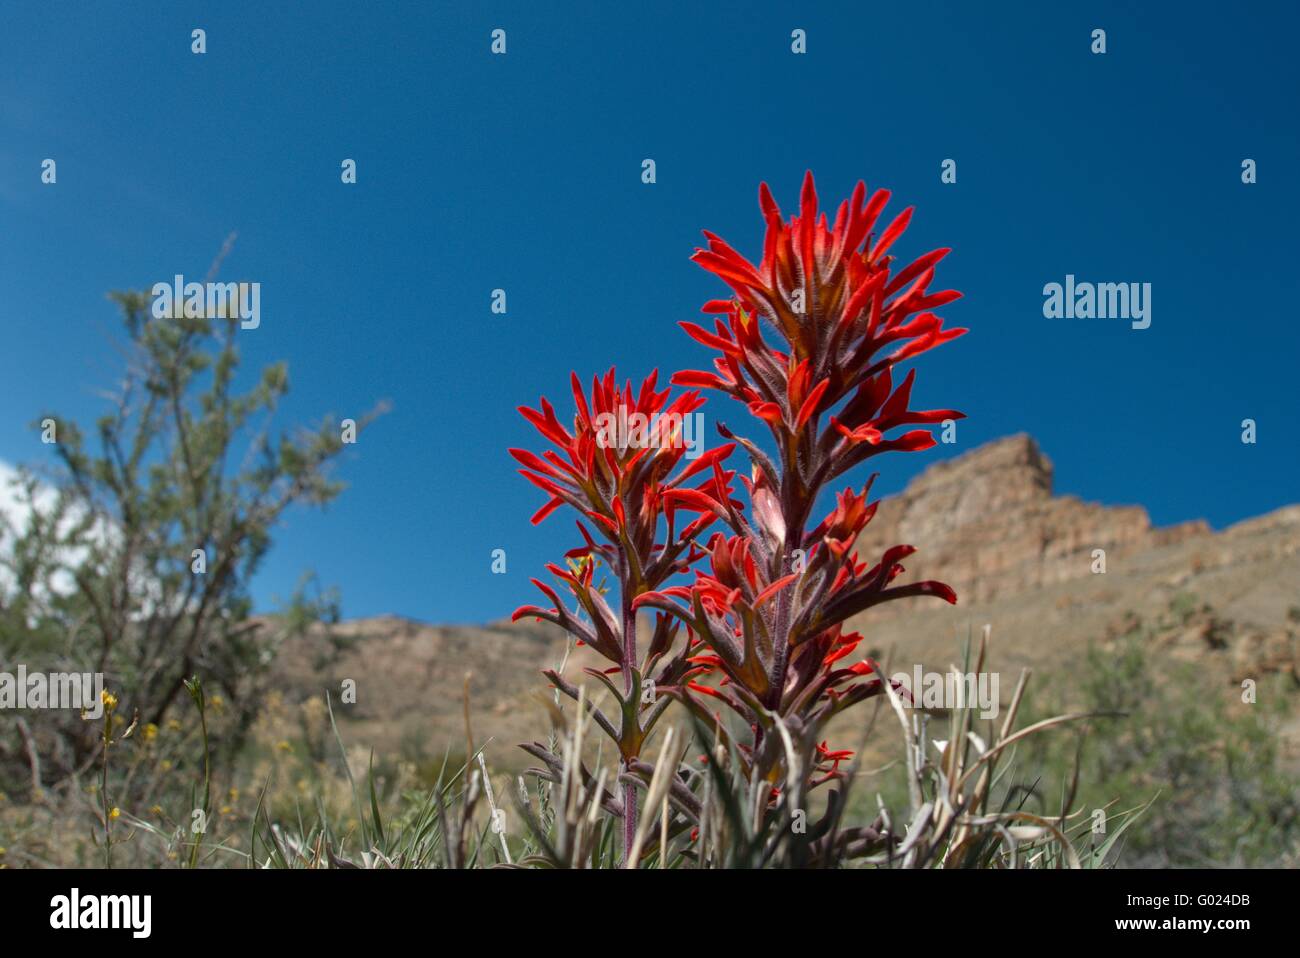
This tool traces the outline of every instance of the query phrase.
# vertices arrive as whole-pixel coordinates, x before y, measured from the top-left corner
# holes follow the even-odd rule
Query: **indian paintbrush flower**
[[[704,404],[697,390],[686,392],[669,402],[671,390],[656,391],[657,373],[653,373],[634,391],[630,380],[620,389],[613,368],[602,378],[593,379],[589,397],[576,374],[570,377],[575,410],[571,428],[560,422],[551,404],[543,397],[537,410],[521,406],[520,413],[555,447],[538,454],[520,449],[509,450],[522,465],[521,474],[551,497],[532,519],[535,524],[566,503],[589,521],[576,523],[584,544],[568,552],[569,567],[550,564],[547,569],[577,603],[572,609],[551,586],[537,579],[531,580],[552,604],[550,608],[528,605],[516,610],[513,618],[532,617],[553,622],[609,660],[623,679],[620,691],[601,670],[586,670],[606,686],[620,706],[617,723],[592,706],[592,718],[617,744],[625,769],[639,758],[641,746],[671,701],[667,694],[643,695],[643,689],[674,688],[693,670],[683,652],[670,656],[679,627],[665,615],[659,616],[643,660],[637,645],[635,600],[688,569],[701,553],[695,538],[722,515],[731,495],[731,475],[718,465],[735,449],[730,443],[688,460],[682,436],[682,420]],[[608,799],[624,819],[625,852],[636,834],[636,783],[624,782],[622,800]],[[593,581],[597,561],[612,572],[619,585],[615,608]],[[577,700],[579,691],[552,670],[546,674],[558,689]],[[554,760],[539,742],[524,747],[549,765]],[[639,431],[609,430],[610,422],[644,424]]]
[[[571,426],[562,423],[548,400],[520,411],[553,446],[540,454],[512,448],[523,475],[549,495],[534,524],[565,504],[577,510],[582,544],[547,569],[575,601],[571,607],[552,586],[533,579],[552,606],[522,606],[514,615],[552,621],[608,660],[623,679],[620,690],[603,670],[586,670],[611,691],[622,713],[616,723],[588,702],[592,717],[621,749],[623,797],[602,796],[603,807],[624,819],[626,852],[636,831],[635,771],[645,773],[640,748],[672,699],[680,700],[740,756],[746,776],[757,772],[776,800],[786,779],[786,754],[773,731],[780,722],[806,749],[805,787],[836,780],[852,754],[815,738],[829,717],[884,690],[882,669],[869,657],[850,662],[863,636],[845,629],[848,619],[882,602],[924,594],[956,602],[954,591],[939,581],[900,582],[911,545],[897,545],[876,556],[859,556],[859,539],[877,509],[869,499],[872,480],[836,491],[833,509],[816,519],[820,496],[853,468],[886,451],[921,451],[936,444],[928,427],[963,418],[955,409],[911,409],[915,370],[898,379],[898,366],[966,332],[945,327],[934,311],[961,296],[954,290],[931,291],[936,266],[950,250],[939,248],[900,268],[890,252],[912,219],[910,207],[875,232],[890,193],[858,185],[829,226],[810,173],[804,181],[798,214],[785,220],[765,183],[758,194],[767,228],[762,258],[756,266],[711,232],[693,259],[730,286],[732,298],[705,303],[713,328],[682,322],[689,336],[715,351],[712,371],[678,371],[671,384],[688,389],[670,401],[654,373],[638,387],[618,385],[612,369],[585,392],[576,374],[570,379],[575,410]],[[700,389],[717,390],[741,402],[769,434],[769,449],[718,424],[725,445],[687,460],[680,423],[703,405]],[[739,475],[749,505],[734,497],[735,474],[723,465],[738,445],[750,459],[749,476]],[[637,645],[636,620],[640,610],[656,612],[653,636],[643,655]],[[722,706],[738,715],[749,736],[734,739],[713,708]],[[548,765],[539,774],[555,776],[558,760],[537,742],[523,747]],[[597,563],[617,580],[617,597],[593,583]],[[555,687],[576,700],[580,692],[555,671],[546,672]],[[607,427],[630,417],[642,424],[637,436]]]

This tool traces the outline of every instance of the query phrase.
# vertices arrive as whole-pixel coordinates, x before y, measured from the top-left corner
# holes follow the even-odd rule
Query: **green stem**
[[[204,766],[204,798],[202,812],[202,829],[196,835],[192,844],[189,862],[190,869],[196,868],[203,837],[206,832],[210,810],[210,755],[204,698],[196,677],[193,686],[190,690],[198,708],[201,726]]]
[[[103,760],[102,764],[100,790],[104,827],[105,867],[112,869],[111,851],[112,845],[110,808],[108,797],[108,753],[111,737],[113,711],[106,708],[103,737]]]

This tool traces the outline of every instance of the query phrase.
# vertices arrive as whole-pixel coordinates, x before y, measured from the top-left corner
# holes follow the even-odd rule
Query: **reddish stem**
[[[625,579],[621,589],[623,601],[623,634],[624,644],[622,669],[624,680],[625,696],[633,693],[633,668],[636,661],[636,615],[633,609],[630,589]],[[624,853],[623,858],[625,865],[630,858],[635,840],[637,825],[637,806],[638,796],[636,786],[630,782],[623,785],[624,827]],[[632,709],[633,721],[637,721],[639,703]],[[626,762],[622,762],[622,772],[630,772]]]

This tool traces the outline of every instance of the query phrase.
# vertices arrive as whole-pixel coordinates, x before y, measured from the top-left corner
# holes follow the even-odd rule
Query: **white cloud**
[[[22,482],[22,472],[11,464],[0,460],[0,595],[8,596],[14,585],[14,579],[4,562],[12,548],[14,537],[23,535],[27,531],[33,512],[46,515],[56,507],[58,499],[56,491],[46,484],[38,482],[29,501]],[[45,584],[45,589],[37,589],[37,595],[46,597],[50,594],[67,595],[75,590],[75,581],[68,567],[74,566],[85,557],[86,551],[84,547],[65,549],[56,556],[63,567],[56,569]],[[84,512],[77,508],[71,508],[65,515],[62,523],[63,531],[79,521]],[[96,523],[89,535],[103,541],[103,523]]]
[[[0,519],[6,520],[15,529],[20,530],[26,527],[31,510],[28,504],[23,500],[18,483],[20,474],[18,469],[0,459]],[[56,500],[52,490],[42,486],[37,493],[36,502],[37,508],[44,510],[51,508]]]
[[[0,596],[9,597],[14,587],[14,578],[4,561],[12,548],[14,537],[22,535],[26,531],[34,510],[44,514],[54,507],[57,499],[55,492],[46,485],[38,485],[30,502],[23,489],[20,471],[9,463],[0,460]],[[60,570],[51,579],[48,589],[58,594],[67,594],[73,587],[73,579],[66,571]]]
[[[47,516],[58,504],[58,493],[47,484],[38,482],[29,501],[22,484],[22,471],[0,459],[0,596],[9,597],[14,586],[14,579],[5,563],[15,537],[26,533],[33,511]],[[59,565],[44,584],[35,590],[36,597],[43,601],[54,595],[70,595],[77,588],[71,570],[85,560],[89,549],[85,546],[60,549],[54,556]],[[130,571],[129,586],[142,600],[144,615],[163,597],[155,579],[140,567]],[[84,538],[101,546],[117,541],[118,528],[111,519],[99,518],[84,533]],[[74,504],[66,509],[60,524],[60,533],[67,533],[87,515],[83,506]]]

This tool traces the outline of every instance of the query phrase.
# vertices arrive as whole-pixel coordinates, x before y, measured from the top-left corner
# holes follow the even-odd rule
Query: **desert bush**
[[[113,293],[123,318],[125,368],[105,414],[89,429],[52,411],[41,416],[57,465],[42,472],[26,471],[20,484],[28,521],[0,525],[0,662],[24,664],[29,672],[100,672],[119,698],[117,717],[143,728],[166,728],[186,699],[185,682],[197,674],[230,705],[215,746],[228,755],[244,737],[258,707],[266,667],[284,636],[336,611],[335,597],[308,578],[280,615],[254,616],[248,587],[272,543],[273,531],[284,512],[297,504],[322,505],[342,489],[330,470],[344,448],[339,424],[328,418],[313,429],[281,430],[275,425],[275,413],[289,386],[286,366],[274,363],[249,382],[241,380],[236,319],[219,316],[155,316],[146,292]],[[30,797],[39,802],[47,788],[82,779],[104,750],[100,730],[73,712],[47,710],[29,722],[21,719],[0,729],[0,765],[6,782],[30,781]]]
[[[1232,867],[1294,864],[1300,860],[1300,797],[1295,770],[1285,767],[1279,749],[1279,726],[1286,715],[1292,680],[1282,675],[1260,680],[1255,703],[1243,702],[1240,689],[1227,678],[1189,664],[1164,662],[1152,647],[1152,631],[1141,625],[1111,645],[1093,644],[1069,681],[1059,678],[1044,688],[1030,710],[1039,716],[1068,705],[1110,717],[1094,719],[1078,744],[1046,739],[1027,744],[1023,757],[1049,779],[1078,764],[1080,806],[1091,809],[1151,803],[1141,827],[1128,832],[1125,862],[1138,867]]]

